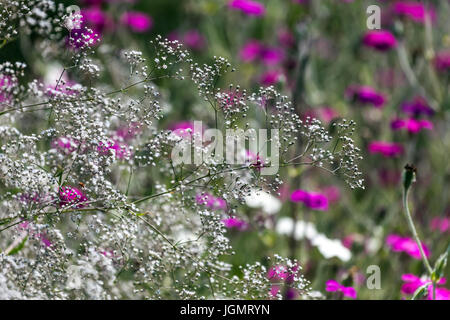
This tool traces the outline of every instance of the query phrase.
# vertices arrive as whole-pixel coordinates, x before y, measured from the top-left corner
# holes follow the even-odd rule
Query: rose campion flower
[[[273,48],[262,45],[259,41],[255,40],[251,40],[241,49],[240,53],[240,57],[243,61],[247,62],[251,62],[256,60],[260,60],[266,65],[275,65],[279,63],[284,57],[283,51],[277,48]]]
[[[420,278],[413,274],[403,274],[401,278],[404,283],[401,288],[401,292],[406,295],[410,295],[414,294],[417,289],[425,284],[429,284],[427,291],[428,291],[427,298],[429,300],[433,300],[433,282],[429,279],[424,277]],[[436,286],[436,300],[450,300],[450,290],[440,287]],[[446,282],[446,278],[441,278],[437,283],[437,285],[444,285]]]
[[[194,123],[191,121],[182,121],[174,124],[169,127],[169,131],[170,130],[176,135],[183,138],[189,138],[193,135],[194,131]]]
[[[357,294],[356,290],[352,287],[346,287],[342,285],[338,282],[335,280],[331,279],[326,282],[326,286],[325,290],[329,292],[342,292],[343,296],[355,299],[357,298]]]
[[[51,144],[52,148],[58,149],[61,153],[69,154],[75,151],[78,147],[78,143],[73,139],[69,137],[60,137],[54,140],[53,140]]]
[[[362,104],[368,104],[372,105],[377,108],[381,108],[384,104],[386,99],[383,94],[379,93],[373,88],[369,86],[359,85],[352,85],[346,89],[346,95],[348,98],[358,102]]]
[[[334,186],[330,186],[328,187],[322,188],[321,192],[324,194],[330,203],[334,203],[338,202],[341,196],[340,190],[338,187]]]
[[[396,119],[391,122],[391,128],[394,130],[405,129],[409,132],[415,134],[419,132],[423,129],[433,130],[433,123],[427,120],[420,120],[414,119],[410,118],[412,119]]]
[[[134,11],[128,11],[123,14],[120,18],[120,22],[125,25],[129,26],[130,29],[135,32],[140,33],[148,31],[152,26],[153,22],[152,18],[148,15],[142,12]]]
[[[101,32],[112,27],[113,23],[110,17],[107,16],[105,12],[104,12],[98,7],[92,7],[86,8],[81,10],[82,20],[85,25],[89,27],[100,32]]]
[[[253,16],[261,16],[265,15],[265,11],[266,11],[264,6],[262,3],[250,0],[232,0],[228,2],[228,6],[232,9],[235,10],[239,10],[246,14],[246,15]]]
[[[435,231],[439,231],[442,233],[444,233],[450,231],[450,217],[446,217],[440,218],[441,217],[436,217],[432,219],[430,225],[431,230]]]
[[[222,221],[227,229],[235,229],[239,231],[244,231],[248,229],[248,223],[238,218],[234,217],[235,218],[231,218],[223,219]]]
[[[411,238],[407,237],[402,237],[396,234],[391,234],[387,236],[386,241],[387,246],[394,252],[404,252],[415,259],[420,260],[421,258],[420,250],[415,240]],[[422,247],[425,255],[427,258],[430,256],[430,252],[427,246],[422,243]]]
[[[87,197],[86,196],[80,189],[70,186],[65,186],[60,189],[59,193],[60,205],[61,207],[66,206],[72,206],[76,204],[75,208],[81,208],[85,205],[83,203],[87,201]]]
[[[182,36],[182,41],[185,45],[191,49],[199,51],[203,49],[206,45],[206,41],[204,37],[196,30],[189,30]]]
[[[363,37],[362,41],[365,46],[370,47],[376,50],[381,51],[386,51],[391,49],[397,46],[397,41],[394,35],[390,32],[386,30],[371,30],[366,33]]]
[[[328,210],[328,206],[329,206],[327,197],[324,195],[320,193],[312,192],[308,192],[304,190],[298,189],[300,190],[295,190],[291,195],[291,201],[296,202],[303,202],[305,206],[306,206],[311,209],[324,211]]]
[[[214,196],[208,193],[204,194],[197,194],[196,197],[196,202],[199,204],[204,205],[209,208],[213,210],[224,210],[227,208],[227,204],[225,200],[221,198],[217,197]]]
[[[437,70],[441,72],[449,72],[450,70],[450,51],[448,48],[447,50],[441,51],[437,53],[434,59],[434,65]]]
[[[127,142],[135,138],[141,131],[140,124],[136,122],[133,122],[128,125],[119,127],[115,132],[114,137],[114,138],[121,141]]]
[[[109,150],[113,150],[116,158],[119,159],[125,159],[130,157],[131,156],[131,152],[128,146],[122,143],[113,140],[106,143],[100,142],[97,148],[98,152],[102,155],[109,155]]]
[[[424,4],[419,2],[409,1],[397,1],[392,6],[392,10],[395,15],[406,18],[418,23],[425,23],[425,14],[427,13],[432,21],[436,20],[436,15],[435,10],[431,8],[427,10]]]
[[[379,153],[386,157],[395,157],[403,153],[404,149],[402,145],[397,143],[386,142],[382,141],[374,141],[369,144],[368,151],[373,154],[375,153]]]
[[[79,49],[85,47],[90,47],[95,45],[99,43],[100,39],[99,32],[95,30],[85,29],[87,28],[83,28],[79,29],[75,29],[71,31],[69,38],[69,45],[75,49]]]
[[[270,70],[272,71],[267,71],[261,75],[260,79],[260,83],[265,86],[270,86],[275,84],[281,80],[283,75],[281,72],[274,70]]]
[[[415,117],[417,117],[421,115],[432,116],[433,116],[435,112],[434,111],[423,97],[419,96],[417,96],[411,101],[407,101],[403,103],[401,107],[402,111]]]

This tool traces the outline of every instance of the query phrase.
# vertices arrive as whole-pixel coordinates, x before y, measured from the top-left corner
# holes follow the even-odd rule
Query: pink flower
[[[141,131],[140,124],[137,122],[133,122],[129,124],[131,125],[123,126],[117,129],[114,135],[114,139],[117,140],[126,142],[131,140]]]
[[[281,29],[278,33],[278,40],[280,44],[286,47],[291,48],[295,46],[296,42],[294,35],[287,29]]]
[[[251,40],[241,49],[240,53],[240,57],[243,61],[247,62],[251,62],[256,60],[260,60],[266,65],[276,65],[284,58],[284,54],[282,50],[278,48],[273,48],[262,45],[259,41],[255,40]]]
[[[386,30],[372,30],[367,32],[364,36],[362,41],[365,46],[371,47],[379,51],[386,51],[393,48],[397,46],[397,41],[393,34]]]
[[[81,10],[81,14],[83,18],[83,22],[87,26],[92,28],[101,32],[102,31],[106,28],[110,28],[112,26],[112,22],[110,18],[98,7],[89,7],[91,8],[86,8]]]
[[[255,40],[251,40],[244,45],[240,51],[240,57],[243,61],[248,62],[254,61],[260,57],[261,49],[262,51],[262,46],[259,41]]]
[[[10,102],[12,96],[11,93],[13,86],[14,88],[15,83],[10,76],[5,76],[0,74],[0,103],[3,102]]]
[[[446,49],[448,50],[438,52],[435,57],[434,60],[434,65],[437,70],[441,72],[449,71],[450,69],[450,50]]]
[[[433,123],[427,120],[418,120],[414,119],[410,118],[412,119],[396,119],[391,122],[391,128],[395,130],[403,129],[403,128],[408,130],[408,132],[416,134],[417,133],[423,129],[433,130]]]
[[[56,139],[51,143],[52,148],[58,149],[61,153],[69,154],[75,151],[78,147],[78,143],[73,139],[69,137],[60,137]]]
[[[196,30],[188,30],[183,36],[182,42],[188,47],[192,49],[197,51],[202,50],[205,46],[205,42],[206,44],[205,38]]]
[[[351,99],[355,100],[362,104],[370,104],[375,107],[379,108],[383,106],[386,100],[384,96],[373,88],[369,86],[357,85],[351,85],[346,91],[346,96]]]
[[[394,157],[399,155],[403,153],[404,151],[402,144],[379,141],[375,141],[370,143],[368,148],[370,153],[379,153],[386,157]]]
[[[69,39],[69,45],[74,48],[77,49],[89,47],[93,46],[100,42],[100,38],[99,34],[96,30],[92,30],[84,28],[80,29],[73,29],[70,34]]]
[[[416,259],[420,260],[421,256],[419,248],[417,244],[414,239],[407,237],[402,237],[395,234],[390,234],[386,239],[386,244],[395,252],[404,252]],[[430,254],[428,247],[422,243],[423,252],[428,258]]]
[[[128,11],[130,12],[125,12],[121,17],[120,19],[121,23],[129,26],[132,31],[137,32],[145,32],[149,30],[152,26],[153,22],[152,18],[148,15],[144,13],[135,11]]]
[[[321,192],[323,193],[330,203],[334,203],[339,201],[341,195],[340,190],[338,187],[334,186],[330,186],[328,187],[322,188]]]
[[[240,231],[244,231],[248,229],[248,223],[238,218],[228,218],[222,220],[226,228],[232,229],[234,228]]]
[[[106,143],[100,142],[97,148],[98,152],[102,155],[109,155],[109,150],[113,150],[116,158],[119,159],[125,159],[130,157],[131,156],[131,152],[127,145],[120,143],[117,141],[112,140]]]
[[[173,131],[173,133],[180,137],[185,138],[189,138],[193,135],[194,131],[194,123],[191,121],[182,121],[174,124],[169,127],[169,130]]]
[[[71,206],[75,204],[79,204],[74,207],[76,208],[81,208],[85,205],[82,204],[87,201],[87,198],[85,194],[80,190],[74,187],[69,186],[65,186],[60,189],[59,195],[60,203],[61,207],[70,205]]]
[[[431,230],[435,230],[439,231],[443,233],[450,231],[450,217],[446,217],[440,218],[441,217],[436,217],[432,219],[430,224]]]
[[[330,107],[324,106],[325,107],[320,107],[308,110],[305,114],[305,118],[307,117],[320,119],[321,120],[326,123],[330,123],[333,119],[337,118],[339,115],[334,109]]]
[[[291,195],[291,201],[296,202],[303,202],[305,206],[306,206],[311,209],[315,210],[319,210],[323,211],[328,210],[328,200],[326,196],[320,193],[313,192],[309,192],[299,189],[300,190],[295,190]]]
[[[357,294],[356,290],[352,287],[346,287],[342,285],[338,282],[335,280],[331,279],[326,282],[326,286],[325,290],[329,292],[342,292],[344,296],[344,297],[348,297],[353,299],[357,299]]]
[[[27,221],[25,221],[19,224],[19,228],[27,232],[33,238],[41,241],[46,247],[50,247],[52,244],[52,242],[48,239],[46,234],[44,233],[36,232],[31,223]]]
[[[427,12],[430,17],[431,21],[435,21],[436,17],[435,11],[432,9],[426,10],[425,5],[419,2],[407,1],[400,1],[395,3],[394,2],[392,9],[394,14],[398,16],[405,17],[415,22],[421,23],[425,23],[425,15]]]
[[[213,196],[213,195],[206,193],[204,194],[197,194],[196,197],[196,202],[199,204],[204,205],[209,208],[213,210],[224,210],[227,208],[227,204],[225,200],[221,198]]]
[[[401,288],[401,293],[408,295],[412,295],[420,287],[426,284],[429,284],[428,288],[428,292],[427,299],[429,300],[433,300],[433,285],[431,280],[426,278],[420,278],[413,274],[403,274],[401,278],[404,283]],[[450,291],[444,288],[440,288],[436,286],[436,300],[450,300]],[[446,283],[446,278],[441,278],[437,284],[438,285],[442,285]]]
[[[423,114],[428,116],[432,116],[434,114],[434,110],[428,105],[427,101],[422,97],[418,96],[413,99],[413,101],[408,102],[408,101],[403,103],[402,106],[402,111],[416,117],[421,115]]]
[[[281,72],[274,70],[270,71],[267,71],[261,75],[260,79],[260,83],[265,86],[270,86],[275,84],[280,81],[282,74]]]
[[[250,16],[263,16],[265,13],[265,9],[264,5],[258,2],[250,0],[232,0],[228,2],[228,6],[232,9],[235,10],[239,10],[246,14]]]

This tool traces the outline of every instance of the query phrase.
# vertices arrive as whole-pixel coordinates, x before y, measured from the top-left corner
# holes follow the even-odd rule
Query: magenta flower
[[[304,115],[306,120],[306,117],[319,119],[326,123],[330,123],[333,119],[337,118],[339,115],[334,109],[330,107],[325,106],[323,107],[319,107],[312,109],[308,110]]]
[[[281,72],[274,70],[270,70],[272,71],[267,71],[261,75],[260,79],[260,83],[265,86],[270,86],[275,84],[281,80],[282,74]]]
[[[384,104],[386,99],[385,99],[384,95],[378,92],[373,88],[369,86],[359,85],[352,85],[346,89],[346,96],[350,99],[354,100],[362,104],[370,104],[377,108],[381,108]]]
[[[121,143],[113,140],[106,143],[100,142],[98,146],[97,147],[98,152],[102,155],[109,155],[109,150],[113,150],[116,158],[119,159],[125,159],[130,157],[131,156],[131,152],[129,148],[126,144]]]
[[[331,279],[326,282],[326,286],[325,290],[329,292],[342,292],[343,296],[355,299],[357,298],[357,294],[356,290],[352,287],[346,287],[342,285],[338,282],[335,280]]]
[[[433,284],[431,279],[424,278],[420,278],[413,274],[403,274],[401,278],[404,283],[401,288],[401,292],[406,295],[412,295],[420,287],[426,284],[430,284],[427,289],[428,291],[427,300],[433,300]],[[440,288],[436,286],[436,300],[450,300],[450,291],[445,288]],[[442,285],[446,283],[446,278],[441,278],[437,284],[438,285]]]
[[[5,76],[0,74],[0,103],[3,102],[10,102],[11,98],[12,97],[10,93],[15,83],[10,76]]]
[[[434,59],[434,65],[437,70],[441,72],[446,72],[450,71],[450,50],[446,49],[448,50],[441,51],[437,53]]]
[[[182,121],[174,124],[169,127],[169,131],[170,130],[175,134],[180,137],[185,138],[191,138],[194,132],[194,123],[191,121]]]
[[[402,111],[416,117],[423,115],[431,116],[434,114],[434,110],[428,105],[427,101],[422,97],[418,96],[413,99],[413,101],[408,102],[408,101],[403,103],[402,106]]]
[[[281,29],[278,33],[278,40],[281,45],[285,47],[291,48],[295,46],[296,42],[295,38],[291,31],[287,29]]]
[[[152,26],[153,22],[152,18],[148,15],[144,13],[135,11],[128,11],[130,12],[126,12],[121,16],[120,21],[123,24],[129,26],[132,31],[137,32],[139,33],[148,31]]]
[[[74,187],[70,186],[65,186],[60,189],[59,195],[60,203],[60,207],[67,206],[77,204],[74,208],[81,208],[85,205],[82,204],[87,201],[87,198],[85,194],[80,190]]]
[[[249,226],[248,223],[240,219],[235,217],[236,218],[231,218],[223,219],[222,221],[224,224],[226,228],[233,229],[233,228],[239,230],[239,231],[243,231],[247,230]]]
[[[104,30],[105,28],[109,28],[112,26],[112,22],[110,18],[98,7],[89,7],[91,8],[86,8],[81,10],[81,14],[83,18],[83,23],[84,23],[89,27],[100,32]]]
[[[340,190],[338,187],[334,186],[330,186],[328,187],[322,188],[321,192],[323,193],[330,203],[334,203],[338,202],[341,196]]]
[[[411,238],[407,237],[402,237],[396,234],[391,234],[387,236],[386,241],[387,246],[390,247],[392,251],[397,252],[404,252],[416,259],[420,260],[421,258],[420,250],[415,240]],[[430,253],[429,249],[426,245],[422,244],[422,248],[426,257],[429,257]]]
[[[386,157],[395,157],[403,153],[404,151],[402,144],[379,141],[375,141],[370,143],[368,149],[370,153],[379,153]]]
[[[277,48],[266,47],[256,40],[251,40],[241,49],[240,53],[240,57],[243,61],[247,62],[251,62],[256,60],[260,60],[266,65],[275,65],[279,63],[284,57],[283,51]]]
[[[262,48],[262,46],[259,41],[255,40],[252,40],[248,42],[241,48],[240,53],[240,59],[246,62],[250,62],[255,60],[259,58]]]
[[[183,36],[182,42],[188,47],[191,49],[199,51],[203,49],[205,47],[206,41],[204,37],[196,30],[188,30]]]
[[[433,130],[433,123],[427,120],[419,120],[411,118],[412,119],[396,119],[391,122],[391,128],[394,130],[404,129],[408,130],[408,132],[415,134],[419,132],[423,129]]]
[[[100,42],[100,38],[99,33],[95,30],[88,29],[84,28],[80,29],[72,29],[69,38],[69,45],[74,48],[77,49],[94,46],[95,45]]]
[[[386,30],[372,30],[367,32],[364,36],[362,41],[365,46],[373,48],[379,51],[386,51],[393,48],[397,46],[397,41],[393,34]]]
[[[245,160],[251,167],[256,168],[259,170],[261,170],[262,169],[264,165],[264,161],[260,156],[259,154],[256,154],[249,150],[246,150],[245,155],[246,159]]]
[[[51,144],[52,148],[58,149],[61,153],[69,154],[75,151],[78,147],[78,143],[73,139],[69,137],[60,137],[54,140],[53,140]]]
[[[446,217],[440,218],[441,217],[436,217],[432,219],[430,225],[431,230],[435,231],[439,231],[443,233],[450,231],[450,217]]]
[[[114,138],[116,140],[127,142],[135,138],[136,135],[141,131],[140,124],[137,122],[133,122],[129,124],[130,125],[120,127],[115,131]]]
[[[329,206],[327,197],[324,195],[320,193],[313,192],[309,192],[299,189],[294,191],[291,195],[291,201],[296,202],[303,202],[305,206],[306,206],[311,209],[324,211],[328,210],[328,206]]]
[[[430,17],[431,21],[435,21],[436,17],[435,11],[432,9],[426,10],[425,5],[419,2],[407,1],[400,1],[393,4],[392,10],[395,15],[407,18],[415,22],[421,23],[425,23],[425,14],[427,13]]]
[[[264,5],[258,2],[250,0],[232,0],[228,2],[228,6],[232,9],[235,10],[239,10],[246,14],[246,15],[253,16],[263,16],[265,13],[265,9]]]
[[[52,242],[48,239],[46,234],[37,232],[33,229],[31,223],[27,221],[25,221],[19,224],[19,228],[27,232],[33,238],[41,241],[46,247],[50,247],[52,244]]]
[[[227,206],[227,204],[225,200],[221,198],[213,196],[213,195],[206,193],[204,194],[197,194],[196,197],[196,202],[201,205],[204,205],[209,208],[213,210],[226,210]]]

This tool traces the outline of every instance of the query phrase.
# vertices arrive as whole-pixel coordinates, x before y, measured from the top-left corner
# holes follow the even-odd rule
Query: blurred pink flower
[[[251,40],[245,44],[241,49],[240,52],[240,59],[246,62],[251,62],[259,58],[260,57],[260,53],[262,49],[262,46],[259,41],[255,40]]]
[[[194,123],[191,121],[181,121],[171,125],[169,128],[173,133],[180,137],[185,138],[191,138],[194,132]]]
[[[287,29],[280,29],[278,33],[278,40],[280,44],[286,47],[290,48],[295,46],[296,42],[295,38],[291,31]]]
[[[370,104],[377,108],[381,108],[384,104],[386,99],[385,99],[384,95],[378,92],[373,88],[369,86],[359,85],[352,85],[347,88],[346,92],[346,96],[351,99],[363,104]]]
[[[425,5],[422,3],[414,1],[397,1],[392,6],[392,10],[395,15],[408,18],[415,22],[424,23],[425,21],[425,15],[427,11],[430,17],[431,21],[436,20],[436,14],[434,9],[430,8],[426,11]]]
[[[329,292],[342,292],[344,296],[344,297],[348,297],[353,299],[357,299],[357,294],[356,290],[352,287],[346,287],[342,285],[338,282],[335,280],[331,279],[326,282],[326,286],[325,290]]]
[[[280,81],[283,74],[280,72],[276,70],[271,70],[263,73],[260,78],[260,83],[265,86],[270,86],[275,84]]]
[[[263,4],[255,1],[249,0],[232,0],[228,2],[228,6],[232,9],[237,10],[239,10],[246,14],[250,16],[261,16],[265,15],[265,8]]]
[[[81,208],[85,205],[82,204],[87,201],[87,197],[86,196],[82,191],[77,188],[70,186],[65,186],[61,188],[59,192],[60,206],[65,206],[77,204],[79,204],[74,207],[77,208]]]
[[[284,54],[282,50],[278,48],[273,48],[262,45],[259,41],[255,40],[251,40],[245,44],[240,51],[240,57],[243,61],[247,62],[251,62],[256,60],[260,60],[266,65],[275,65],[282,61]]]
[[[303,202],[305,206],[306,206],[311,209],[315,210],[319,210],[323,211],[328,210],[328,206],[329,206],[327,197],[324,195],[320,193],[313,192],[309,192],[304,190],[299,189],[294,191],[291,195],[291,201],[294,202]]]
[[[131,156],[131,152],[129,148],[126,144],[113,140],[111,140],[106,143],[100,142],[98,146],[97,147],[98,152],[102,155],[109,155],[109,150],[113,150],[116,158],[119,159],[125,159],[130,157]]]
[[[5,76],[0,74],[0,103],[3,102],[10,102],[12,95],[11,96],[11,91],[15,84],[15,83],[10,76]]]
[[[68,40],[68,44],[72,47],[76,49],[79,49],[85,47],[90,47],[95,45],[99,43],[100,41],[100,36],[98,31],[96,30],[87,29],[83,27],[83,28],[79,29],[75,29],[71,30]]]
[[[32,227],[31,223],[27,221],[25,221],[19,224],[19,228],[27,232],[33,238],[41,241],[46,247],[50,247],[52,244],[52,242],[48,239],[46,234],[45,233],[35,232]]]
[[[395,234],[391,234],[387,236],[386,241],[387,246],[391,248],[395,252],[404,252],[415,259],[421,260],[421,256],[419,248],[415,240],[411,238],[407,237],[403,237],[399,235]],[[426,245],[422,243],[422,247],[425,255],[429,258],[430,252]]]
[[[201,50],[205,47],[206,43],[206,41],[204,37],[196,30],[188,30],[183,36],[182,41],[185,45],[191,49],[196,50]]]
[[[434,60],[434,65],[437,70],[442,72],[449,71],[450,71],[450,49],[446,49],[446,50],[438,52],[435,57]]]
[[[427,299],[429,300],[433,300],[433,285],[431,280],[429,279],[420,278],[413,274],[403,274],[401,278],[404,283],[401,288],[401,291],[403,294],[410,295],[414,294],[417,289],[425,284],[429,284],[428,289],[427,287],[428,292]],[[436,286],[436,300],[450,300],[450,291],[445,288],[440,288]],[[437,284],[438,285],[442,285],[446,283],[446,278],[441,278]]]
[[[52,148],[58,149],[61,153],[69,154],[75,151],[78,147],[78,143],[73,139],[69,137],[60,137],[54,140],[53,140],[51,144]]]
[[[136,122],[133,122],[128,125],[119,127],[115,132],[113,139],[125,142],[132,140],[137,134],[141,131],[140,124]]]
[[[233,228],[238,230],[240,231],[244,231],[248,229],[248,223],[240,219],[235,217],[236,218],[231,218],[223,219],[222,221],[224,224],[226,228],[233,229]]]
[[[412,119],[396,119],[391,122],[391,128],[394,130],[404,129],[408,130],[408,132],[416,134],[417,133],[424,129],[432,130],[433,129],[433,125],[431,121],[425,120],[419,120],[411,118]]]
[[[441,217],[436,217],[432,219],[430,225],[431,230],[435,231],[439,231],[443,233],[450,231],[450,217],[445,217],[439,218]]]
[[[334,109],[330,107],[325,106],[323,107],[317,107],[309,110],[304,113],[305,117],[307,117],[319,119],[326,123],[330,123],[333,119],[337,118],[339,115]]]
[[[321,191],[326,197],[330,203],[334,203],[338,202],[341,196],[340,190],[338,187],[334,186],[327,186],[329,187],[322,188]]]
[[[198,204],[203,205],[213,210],[226,210],[227,206],[227,204],[225,200],[221,198],[217,197],[214,196],[208,193],[204,193],[206,194],[197,194],[195,199]]]
[[[397,46],[397,41],[393,34],[386,30],[372,30],[367,32],[364,36],[362,41],[365,46],[371,47],[379,51],[386,51],[393,48]]]
[[[380,141],[374,141],[370,143],[368,148],[370,153],[379,153],[386,157],[394,157],[403,153],[404,150],[402,145],[397,143],[386,142]]]
[[[153,21],[151,17],[145,13],[141,12],[134,11],[131,11],[123,13],[120,19],[121,23],[129,26],[132,31],[137,32],[145,32],[149,30],[152,26],[153,25]]]
[[[98,7],[94,6],[95,7],[85,8],[81,10],[82,20],[84,25],[100,32],[104,31],[107,28],[112,28],[113,23],[110,17]]]
[[[407,101],[402,104],[402,111],[416,117],[422,115],[432,116],[435,113],[433,109],[432,109],[424,98],[420,96],[418,96],[413,99],[413,101]]]

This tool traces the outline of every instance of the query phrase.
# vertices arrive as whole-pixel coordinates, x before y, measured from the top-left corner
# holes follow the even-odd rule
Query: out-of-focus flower
[[[403,237],[396,234],[391,234],[387,236],[386,241],[387,246],[391,248],[395,252],[404,252],[406,253],[415,259],[421,259],[420,250],[415,240],[411,238],[407,237]],[[425,255],[429,258],[430,252],[427,246],[422,243],[422,247]]]
[[[384,168],[382,168],[378,170],[378,175],[380,179],[382,184],[388,186],[394,186],[398,185],[399,182],[401,177],[401,173],[397,170],[391,170]]]
[[[412,1],[397,1],[392,6],[392,10],[395,15],[407,18],[415,22],[421,23],[425,23],[425,16],[427,12],[432,22],[436,20],[436,14],[433,8],[429,8],[427,9],[423,3]]]
[[[434,111],[423,97],[418,96],[413,99],[413,101],[407,101],[402,104],[402,111],[416,117],[423,115],[431,116],[435,113]]]
[[[280,81],[283,75],[282,73],[276,70],[270,70],[263,73],[260,78],[260,83],[265,86],[270,86],[275,84]]]
[[[52,148],[58,149],[61,152],[67,154],[74,152],[78,147],[78,143],[73,139],[69,137],[60,137],[54,140],[53,140],[51,144]]]
[[[250,195],[245,198],[246,205],[252,208],[257,208],[268,214],[274,214],[278,212],[281,208],[281,204],[280,200],[265,191],[253,190]]]
[[[306,206],[311,209],[316,210],[321,210],[323,211],[328,210],[328,200],[326,196],[320,193],[314,192],[310,192],[303,190],[299,189],[294,191],[291,195],[291,201],[296,202],[303,202],[305,206]]]
[[[199,204],[204,205],[209,208],[213,210],[224,210],[227,208],[227,204],[225,200],[221,198],[213,196],[213,195],[206,193],[204,194],[197,194],[196,197],[196,202]]]
[[[256,40],[249,40],[240,51],[240,57],[243,61],[247,62],[251,62],[256,60],[260,60],[266,65],[276,65],[284,58],[284,54],[282,50],[278,48],[274,48],[265,46]]]
[[[324,106],[325,107],[320,107],[308,110],[305,114],[306,117],[315,118],[319,119],[326,123],[330,123],[333,119],[337,118],[339,115],[334,109],[330,107]]]
[[[425,284],[429,284],[428,289],[427,287],[428,292],[427,299],[429,300],[433,300],[433,284],[431,280],[424,277],[420,278],[413,274],[403,274],[401,278],[404,283],[401,288],[401,291],[403,294],[410,295],[414,294],[417,289]],[[450,291],[445,288],[441,288],[436,286],[436,300],[450,300]],[[446,278],[441,278],[437,283],[437,285],[442,285],[446,283]]]
[[[370,104],[378,108],[382,107],[384,104],[386,99],[385,99],[384,95],[378,92],[373,88],[369,86],[357,85],[350,85],[346,90],[346,96],[350,99],[354,100],[362,104]]]
[[[227,218],[222,220],[226,228],[232,229],[236,229],[240,231],[244,231],[248,229],[248,223],[238,218],[234,217],[235,218]]]
[[[137,134],[141,131],[140,124],[136,122],[132,122],[131,124],[124,126],[119,127],[115,132],[114,137],[115,140],[119,140],[125,142],[132,140]]]
[[[87,201],[87,197],[86,196],[82,191],[77,188],[70,186],[65,186],[61,188],[59,192],[60,206],[71,206],[75,204],[76,204],[75,208],[80,208],[84,206],[84,204],[83,203]]]
[[[192,29],[194,30],[189,30],[185,32],[182,38],[182,42],[188,47],[191,49],[196,50],[198,51],[203,49],[205,47],[206,43],[206,42],[205,38],[201,35],[199,31]]]
[[[434,65],[437,70],[443,72],[450,71],[450,51],[448,48],[447,50],[441,51],[437,53],[434,59]]]
[[[129,26],[132,31],[140,33],[141,32],[145,32],[149,30],[152,26],[153,22],[152,18],[148,15],[142,12],[134,11],[128,11],[121,15],[120,22],[125,25]]]
[[[48,238],[46,234],[42,232],[37,232],[35,227],[29,222],[25,221],[19,224],[19,228],[25,231],[33,238],[41,241],[46,247],[51,247],[52,243]]]
[[[397,41],[394,35],[390,32],[386,30],[371,30],[366,33],[363,37],[363,43],[365,46],[373,48],[379,51],[386,51],[393,48],[397,46]]]
[[[261,16],[265,15],[265,8],[263,4],[255,1],[249,0],[232,0],[228,2],[228,6],[232,9],[241,11],[247,15],[252,16]]]
[[[450,217],[445,217],[439,218],[441,217],[436,217],[432,219],[430,225],[431,230],[435,231],[439,231],[443,233],[450,231]]]
[[[368,148],[370,153],[379,153],[386,157],[394,157],[399,155],[403,153],[404,149],[402,145],[397,143],[386,142],[382,141],[374,141],[370,143]]]
[[[327,186],[329,187],[322,188],[321,191],[323,193],[330,203],[334,203],[338,202],[341,196],[340,190],[338,187],[334,186]]]
[[[169,129],[170,130],[176,135],[183,138],[191,138],[194,133],[194,123],[191,121],[181,121],[176,123],[175,123],[170,126]]]
[[[296,43],[295,37],[294,36],[290,30],[286,29],[280,29],[278,33],[278,39],[279,43],[285,47],[290,48],[294,47]]]
[[[329,292],[342,292],[343,295],[350,298],[355,299],[357,298],[357,294],[356,290],[352,287],[346,287],[342,285],[338,282],[335,280],[331,279],[326,282],[326,286],[325,290]]]
[[[240,52],[240,59],[246,62],[250,62],[255,60],[259,58],[261,50],[262,50],[262,46],[259,41],[255,40],[251,40],[245,44],[241,49]]]
[[[0,74],[0,103],[3,102],[8,102],[11,100],[11,96],[10,92],[12,89],[15,83],[10,76],[5,76]]]
[[[74,48],[79,49],[85,47],[90,47],[95,45],[99,43],[100,41],[100,37],[98,31],[84,28],[80,28],[82,29],[73,29],[70,34],[69,39],[69,45]]]
[[[102,11],[100,7],[94,7],[86,8],[82,9],[81,12],[83,24],[95,30],[102,32],[107,28],[112,28],[113,23],[110,17],[108,17],[106,13]]]
[[[396,119],[391,122],[391,128],[395,130],[404,129],[408,130],[408,132],[413,133],[417,133],[423,129],[433,130],[433,123],[427,120],[417,119],[410,118],[412,119]]]
[[[112,140],[105,143],[101,142],[99,144],[97,148],[98,152],[102,155],[108,155],[111,149],[112,151],[113,149],[116,158],[119,159],[125,159],[130,157],[131,156],[131,152],[129,148],[126,144],[116,141]]]

